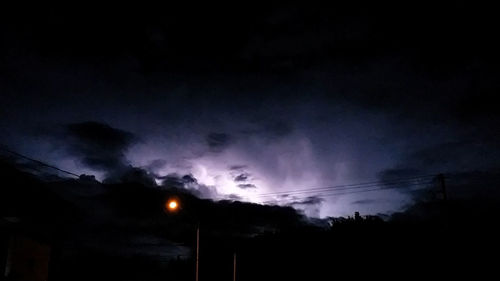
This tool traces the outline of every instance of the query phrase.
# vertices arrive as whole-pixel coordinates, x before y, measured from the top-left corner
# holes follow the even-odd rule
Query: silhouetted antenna
[[[24,155],[6,148],[4,145],[0,145],[0,150],[6,152],[10,154],[18,157],[35,163],[42,166],[56,170],[67,174],[79,178],[80,176],[72,172],[61,169],[57,167],[43,162]]]

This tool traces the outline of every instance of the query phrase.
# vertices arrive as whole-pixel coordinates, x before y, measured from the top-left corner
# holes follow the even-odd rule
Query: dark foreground
[[[498,239],[498,206],[496,199],[478,201],[438,200],[417,203],[406,211],[384,219],[374,216],[358,216],[312,221],[290,208],[267,206],[228,201],[216,202],[198,199],[192,195],[176,188],[151,189],[137,183],[101,185],[88,179],[68,180],[44,180],[2,163],[1,213],[1,254],[2,280],[195,280],[196,225],[200,225],[200,249],[199,280],[232,280],[236,253],[236,280],[326,280],[378,278],[398,279],[472,276],[475,280],[495,271]],[[173,195],[185,204],[177,213],[165,212],[163,203]]]

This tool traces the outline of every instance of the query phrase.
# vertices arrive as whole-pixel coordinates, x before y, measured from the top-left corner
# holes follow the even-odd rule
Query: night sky
[[[258,194],[404,178],[442,173],[458,177],[474,172],[497,173],[500,167],[500,118],[496,96],[499,89],[498,17],[493,9],[460,1],[454,4],[375,4],[345,3],[326,6],[309,2],[300,3],[226,6],[184,6],[148,7],[127,6],[35,7],[9,7],[0,11],[0,143],[10,149],[77,174],[93,174],[99,181],[116,182],[133,177],[151,185],[177,183],[203,198],[240,200],[255,202],[271,201],[301,209],[311,216],[347,215],[357,211],[367,214],[390,213],[407,207],[416,198],[414,189],[396,189],[323,197],[311,193],[285,198],[263,197]]]

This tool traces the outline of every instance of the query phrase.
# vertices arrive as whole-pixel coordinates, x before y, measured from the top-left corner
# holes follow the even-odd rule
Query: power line
[[[299,193],[288,193],[277,195],[269,195],[264,197],[277,196],[283,197],[292,196],[305,196],[312,193],[312,195],[310,196],[325,194],[329,194],[329,192],[350,192],[357,191],[362,192],[368,188],[371,190],[389,189],[394,188],[404,188],[414,186],[418,186],[432,183],[432,181],[425,181],[427,182],[422,182],[406,183],[403,185],[396,184],[386,185],[377,185],[365,186],[353,188],[347,188],[328,190],[320,191],[304,192],[306,191]],[[392,185],[397,185],[395,186],[390,186]]]
[[[427,178],[433,177],[437,176],[437,174],[435,175],[427,175],[410,177],[406,178],[402,178],[389,181],[378,181],[368,182],[353,184],[349,184],[332,186],[315,188],[300,189],[287,191],[278,192],[264,193],[258,195],[266,195],[270,194],[271,195],[283,193],[299,192],[304,191],[314,190],[333,189],[341,188],[346,187],[355,187],[362,186],[375,185],[379,185],[397,183],[411,182],[412,181]]]
[[[340,185],[324,187],[316,188],[299,189],[287,191],[275,192],[257,194],[258,197],[277,196],[282,195],[286,195],[307,193],[311,193],[324,191],[337,190],[347,190],[354,189],[371,187],[392,185],[397,184],[411,184],[416,182],[414,181],[424,180],[428,180],[432,177],[438,176],[436,175],[425,175],[421,176],[417,176],[405,178],[401,178],[396,180],[388,181],[377,181],[361,183]]]
[[[392,187],[383,187],[375,188],[364,190],[358,190],[342,192],[317,194],[313,196],[317,197],[321,197],[319,198],[327,197],[345,195],[352,194],[368,192],[381,191],[381,190],[392,189],[401,188],[401,186],[396,186]],[[288,198],[284,198],[280,200],[278,199],[273,201],[273,200],[264,201],[263,203],[273,203],[277,201],[283,201],[287,200]],[[308,197],[312,197],[312,194],[311,196],[303,197],[299,197],[289,198],[290,199],[290,200],[294,200],[307,199]],[[413,184],[415,185],[410,185],[413,186],[422,186],[425,184]],[[431,183],[433,182],[428,182]],[[409,186],[404,186],[407,187]]]
[[[75,177],[79,178],[80,176],[75,173],[65,170],[61,169],[57,167],[43,162],[29,157],[21,154],[19,153],[6,148],[4,147],[6,146],[2,145],[0,146],[0,150],[24,159],[30,161],[31,161],[40,165],[43,166],[62,172]]]
[[[418,185],[425,183],[420,181],[419,182],[415,182],[403,181],[401,182],[395,182],[380,184],[369,185],[352,187],[331,188],[327,188],[319,190],[305,190],[298,192],[299,191],[293,192],[283,192],[276,194],[268,194],[257,196],[260,197],[267,197],[280,196],[297,195],[301,195],[311,193],[319,193],[333,191],[344,191],[361,189],[377,187],[380,188],[393,185],[405,186],[409,186],[417,184]]]

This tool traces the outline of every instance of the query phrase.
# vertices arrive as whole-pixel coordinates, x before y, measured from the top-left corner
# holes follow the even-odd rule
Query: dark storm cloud
[[[324,203],[324,198],[319,197],[315,196],[308,196],[307,198],[298,200],[295,200],[288,204],[293,205],[314,205],[321,204],[323,201]]]
[[[206,136],[206,140],[207,144],[212,152],[221,152],[224,150],[231,144],[232,140],[231,136],[225,133],[211,133]]]
[[[146,168],[149,170],[154,171],[152,172],[157,172],[163,168],[167,165],[167,161],[163,159],[155,159],[148,164]]]
[[[103,181],[106,183],[118,183],[116,182],[125,183],[137,183],[141,184],[145,186],[152,187],[156,186],[155,175],[141,168],[131,166],[127,166],[129,167],[119,169],[114,171],[107,174],[107,178]]]
[[[440,142],[431,145],[414,143],[414,147],[401,156],[398,163],[394,167],[379,172],[379,178],[383,181],[388,181],[424,175],[431,175],[444,174],[448,183],[452,183],[451,193],[460,198],[472,198],[477,194],[489,193],[494,198],[498,197],[496,192],[491,192],[493,185],[482,184],[473,174],[484,174],[484,179],[493,178],[500,167],[500,154],[497,143],[498,137],[493,135],[489,132],[482,133],[475,130],[475,134],[471,136],[465,135],[456,140]],[[416,202],[427,202],[443,196],[440,181],[435,175],[426,178],[416,179],[398,184],[399,191],[410,195]]]
[[[169,187],[185,188],[187,184],[197,184],[197,180],[191,175],[186,175],[182,176],[177,174],[169,174],[165,176],[159,176],[156,178],[163,180],[162,185],[162,186]]]
[[[491,139],[489,140],[482,137],[480,138],[471,140],[453,141],[442,143],[414,152],[409,158],[413,160],[413,164],[423,167],[437,168],[440,167],[447,170],[459,170],[470,169],[472,165],[476,166],[476,169],[488,169],[500,167],[500,153],[497,149],[497,140]]]
[[[156,177],[155,170],[164,164],[162,160],[153,161],[150,166],[143,168],[132,166],[126,158],[125,154],[131,146],[137,142],[138,138],[129,132],[115,128],[103,123],[95,122],[72,123],[66,126],[66,136],[64,145],[68,153],[72,156],[77,158],[83,164],[92,169],[105,172],[104,182],[109,183],[137,183],[151,187],[156,186],[155,177]]]
[[[235,194],[230,194],[228,197],[229,200],[240,201],[244,200],[243,199],[242,197]]]
[[[196,196],[200,198],[219,198],[219,195],[215,187],[206,185],[199,183],[197,179],[191,174],[187,174],[182,176],[176,173],[172,173],[165,176],[157,176],[156,179],[162,180],[161,187],[165,188],[169,188],[173,187],[176,188],[183,189]]]
[[[421,170],[412,168],[394,168],[392,169],[387,169],[380,172],[378,176],[383,182],[386,181],[397,180],[403,178],[413,177],[421,175],[423,175]]]
[[[265,120],[255,122],[260,125],[262,129],[260,131],[256,131],[255,133],[259,133],[265,136],[278,138],[282,138],[287,136],[291,134],[293,132],[293,128],[291,124],[290,123],[283,120],[263,119]]]
[[[292,133],[293,129],[291,125],[289,123],[285,122],[282,120],[277,120],[273,122],[272,122],[267,125],[265,129],[269,131],[274,135],[277,137],[284,137]]]
[[[357,200],[350,203],[353,204],[360,205],[367,204],[371,204],[375,202],[375,200],[367,199],[363,199],[365,200]]]
[[[499,168],[500,153],[497,149],[497,144],[496,140],[489,140],[477,135],[477,139],[468,140],[462,137],[462,141],[449,141],[428,146],[423,145],[423,148],[418,148],[413,151],[409,150],[400,160],[400,163],[394,168],[382,171],[380,174],[381,179],[388,180],[392,178],[413,176],[425,174],[433,174],[449,172],[461,172],[471,170],[490,170]]]
[[[237,183],[237,187],[242,188],[240,189],[245,189],[252,188],[250,189],[257,188],[257,186],[250,181],[253,179],[251,172],[247,172],[248,168],[248,166],[244,165],[234,165],[229,167],[229,171],[230,175],[235,183]]]
[[[245,136],[258,136],[269,140],[284,138],[288,136],[293,133],[293,128],[290,123],[283,120],[278,119],[274,119],[266,117],[260,117],[250,121],[251,126],[241,131]]]
[[[293,199],[286,204],[302,211],[307,215],[313,217],[318,217],[319,215],[321,205],[325,202],[325,199],[321,197],[317,196],[309,196],[307,197],[302,199],[292,198],[289,199]]]
[[[233,166],[229,166],[229,170],[232,171],[236,171],[245,169],[248,167],[245,165],[231,165]]]
[[[68,152],[78,158],[84,164],[91,168],[99,170],[111,171],[122,168],[128,162],[125,158],[125,153],[130,146],[136,139],[131,133],[114,128],[102,123],[94,122],[86,122],[82,123],[75,123],[67,125],[67,144]]]
[[[252,184],[248,184],[248,183],[246,184],[238,184],[237,186],[242,189],[247,189],[251,188],[252,189],[257,188],[256,185]]]
[[[318,184],[349,183],[379,175],[383,181],[420,174],[472,169],[488,170],[498,161],[498,139],[493,132],[500,124],[495,99],[500,87],[498,81],[499,46],[494,37],[497,18],[493,10],[484,12],[461,4],[406,7],[402,4],[371,4],[361,5],[344,2],[331,7],[295,3],[238,8],[228,13],[213,7],[203,11],[125,7],[119,14],[112,8],[71,10],[27,11],[2,17],[10,23],[0,30],[5,43],[0,45],[0,89],[4,106],[0,112],[1,140],[18,146],[19,150],[66,165],[77,171],[82,167],[72,167],[65,155],[52,155],[36,137],[29,136],[31,127],[50,126],[63,120],[78,122],[92,118],[103,123],[91,125],[93,131],[109,131],[105,124],[133,132],[150,148],[135,151],[135,162],[123,156],[133,147],[134,140],[117,141],[116,132],[94,138],[73,132],[66,134],[68,152],[83,164],[97,171],[121,170],[112,177],[119,179],[125,174],[141,182],[151,182],[147,176],[176,172],[182,175],[192,172],[201,158],[209,176],[227,171],[227,163],[244,163],[245,167],[229,167],[230,179],[247,172],[273,189],[291,189],[292,185],[311,186]],[[324,205],[342,209],[350,206],[337,204],[328,199]],[[145,167],[146,173],[130,165]]]
[[[246,173],[244,173],[237,175],[234,179],[234,181],[238,182],[242,182],[247,180],[248,179],[250,175]]]

